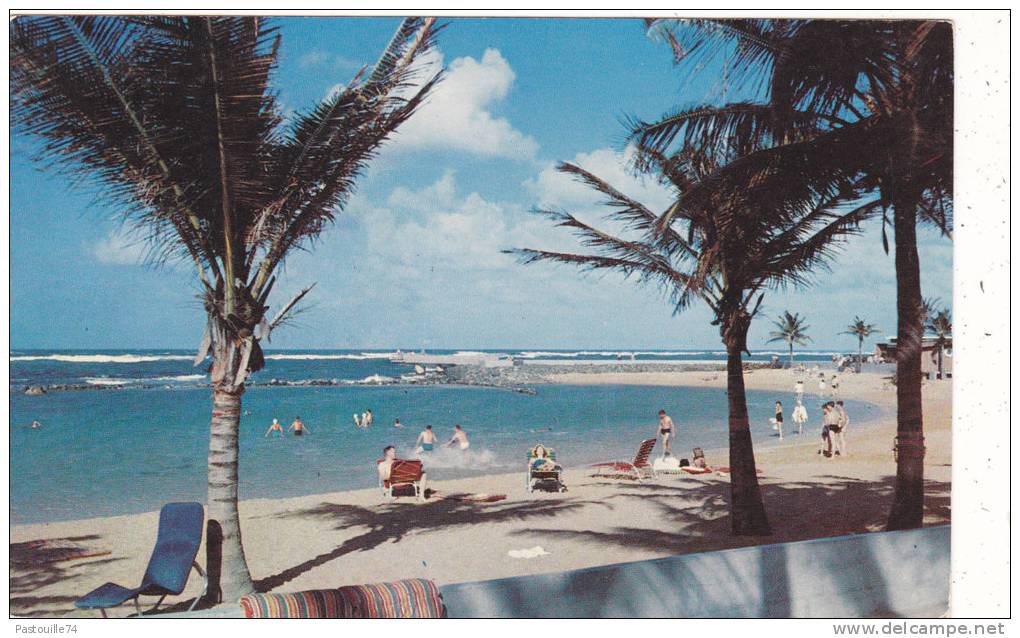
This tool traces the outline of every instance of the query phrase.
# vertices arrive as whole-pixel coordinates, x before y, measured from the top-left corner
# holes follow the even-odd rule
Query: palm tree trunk
[[[943,366],[943,347],[941,343],[938,346],[938,379],[944,379]]]
[[[789,366],[791,370],[793,367],[793,356],[794,358],[793,350],[793,346],[792,341],[789,346]]]
[[[923,331],[921,315],[922,301],[919,266],[916,238],[916,218],[917,198],[912,190],[898,188],[893,197],[897,291],[897,434],[897,467],[894,499],[886,528],[892,530],[916,528],[922,526],[924,489],[924,444],[922,414],[921,376],[921,349]]]
[[[729,417],[729,454],[731,489],[731,530],[735,536],[755,536],[770,535],[771,531],[757,478],[756,467],[748,417],[740,346],[728,345],[727,386]]]
[[[208,490],[207,559],[210,582],[208,598],[213,602],[236,601],[240,596],[253,592],[254,588],[242,545],[238,509],[238,437],[243,385],[233,388],[221,383],[214,390],[208,461]]]
[[[863,341],[863,336],[859,336],[859,343],[858,356],[856,368],[856,372],[860,374],[862,367],[862,363]]]

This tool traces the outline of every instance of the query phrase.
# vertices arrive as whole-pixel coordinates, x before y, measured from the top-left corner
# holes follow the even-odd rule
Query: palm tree
[[[894,500],[888,520],[888,530],[920,527],[923,513],[923,437],[920,376],[922,330],[920,280],[916,235],[917,220],[934,224],[949,237],[952,224],[953,97],[953,36],[950,22],[902,20],[696,20],[649,21],[649,29],[667,38],[678,59],[693,69],[703,68],[707,59],[723,59],[723,81],[759,96],[758,101],[692,107],[669,113],[656,123],[634,122],[632,138],[641,148],[664,152],[678,142],[682,148],[733,147],[749,163],[787,164],[788,179],[814,180],[836,168],[862,179],[861,185],[879,194],[885,210],[892,210],[897,288],[897,474]],[[888,251],[884,214],[882,240]],[[740,172],[728,177],[739,181]]]
[[[771,533],[756,474],[743,377],[742,354],[747,351],[747,332],[762,303],[765,289],[808,283],[811,269],[824,264],[836,240],[857,232],[859,223],[877,210],[877,199],[850,211],[833,208],[831,203],[844,196],[841,190],[804,188],[761,171],[754,189],[716,190],[708,180],[716,165],[705,159],[678,156],[656,158],[655,175],[672,190],[675,200],[668,224],[656,213],[589,172],[569,163],[558,167],[605,196],[612,220],[620,223],[627,234],[639,234],[636,238],[623,238],[592,226],[563,211],[537,210],[561,227],[572,229],[591,253],[568,253],[526,248],[511,250],[525,264],[546,261],[572,264],[589,271],[618,271],[643,283],[656,283],[666,291],[677,314],[699,298],[712,310],[727,352],[727,387],[729,418],[729,455],[731,471],[731,528],[734,535],[766,535]]]
[[[243,551],[238,513],[238,425],[246,379],[265,365],[261,345],[309,290],[300,291],[271,316],[269,299],[282,263],[290,252],[313,241],[345,205],[365,167],[384,142],[421,104],[439,77],[421,77],[420,56],[434,45],[434,19],[410,18],[403,21],[377,63],[287,125],[269,83],[277,61],[279,37],[267,20],[256,17],[167,16],[43,16],[15,18],[11,28],[11,115],[22,131],[41,139],[39,159],[50,161],[66,174],[90,179],[131,224],[148,234],[153,262],[180,259],[194,265],[207,325],[195,361],[198,366],[211,355],[212,411],[208,460],[208,530],[212,599],[233,599],[254,589]]]
[[[924,327],[927,328],[929,321],[937,315],[941,309],[941,300],[936,297],[923,297],[920,313],[921,320]]]
[[[856,372],[860,374],[863,358],[863,345],[864,339],[879,331],[876,325],[867,323],[856,315],[854,320],[841,334],[856,336],[858,339],[858,354],[856,366]]]
[[[792,369],[793,363],[793,350],[794,344],[804,346],[812,339],[805,333],[809,327],[804,322],[807,317],[802,317],[797,313],[792,314],[788,311],[784,311],[784,314],[779,317],[779,319],[773,322],[777,329],[776,331],[770,332],[770,338],[766,343],[781,342],[786,342],[789,347],[789,365]]]
[[[938,378],[941,379],[944,377],[943,369],[944,363],[944,351],[949,344],[952,336],[952,316],[951,311],[947,308],[937,310],[933,315],[929,314],[926,319],[925,324],[926,330],[936,336],[936,343]]]

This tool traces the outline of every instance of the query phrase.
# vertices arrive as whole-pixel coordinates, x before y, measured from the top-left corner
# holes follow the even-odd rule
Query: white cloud
[[[628,147],[622,152],[607,148],[577,154],[570,162],[592,173],[626,195],[640,202],[655,212],[663,211],[672,201],[670,191],[655,180],[644,176],[637,176],[628,168],[632,162],[634,151],[632,147]],[[550,163],[534,178],[525,181],[524,186],[536,197],[538,206],[549,208],[563,208],[571,211],[589,209],[599,206],[604,199],[603,195],[569,175],[558,171],[555,164]]]
[[[372,206],[363,201],[354,207],[368,234],[369,253],[379,260],[383,270],[396,266],[403,277],[416,278],[436,270],[489,269],[504,267],[512,264],[512,258],[501,253],[510,241],[518,241],[531,234],[532,217],[516,205],[490,201],[477,193],[458,194],[454,171],[447,171],[434,183],[417,191],[399,187],[393,190],[382,207]]]
[[[113,230],[106,237],[95,242],[90,248],[92,255],[101,263],[115,265],[137,265],[143,262],[146,252],[146,247],[143,241],[129,231],[121,230]]]
[[[486,49],[480,61],[470,57],[457,58],[450,64],[446,75],[419,111],[402,125],[394,141],[394,147],[406,149],[453,149],[484,156],[530,160],[534,158],[539,146],[533,138],[515,129],[507,119],[494,116],[491,107],[506,98],[516,77],[509,64],[496,49]],[[441,68],[443,59],[440,53],[433,51],[421,63],[423,77],[428,77],[428,70]]]
[[[359,68],[363,65],[355,60],[339,55],[332,55],[320,49],[316,49],[308,52],[298,58],[298,65],[302,68],[307,68],[323,66],[327,65],[342,68]]]

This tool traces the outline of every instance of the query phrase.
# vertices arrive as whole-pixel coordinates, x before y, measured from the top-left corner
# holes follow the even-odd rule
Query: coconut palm
[[[644,284],[656,284],[665,290],[677,314],[699,299],[711,309],[727,352],[727,387],[729,418],[729,453],[731,472],[731,530],[736,535],[765,535],[771,533],[756,474],[742,369],[742,353],[747,352],[746,335],[768,288],[808,284],[811,269],[824,264],[836,240],[857,232],[858,224],[877,210],[877,199],[850,210],[835,208],[831,203],[846,196],[841,188],[806,189],[795,183],[776,180],[766,170],[752,189],[715,191],[712,197],[703,197],[715,164],[708,160],[678,156],[656,158],[655,175],[672,191],[675,201],[669,222],[663,225],[661,215],[574,164],[561,164],[558,168],[605,196],[611,222],[621,227],[617,234],[593,226],[564,211],[537,210],[560,227],[571,229],[591,252],[575,253],[526,248],[509,251],[526,264],[545,261],[572,264],[588,271],[617,271]]]
[[[789,347],[789,367],[793,367],[794,345],[805,346],[810,339],[806,332],[809,327],[804,323],[807,317],[802,317],[797,313],[792,314],[785,310],[783,315],[773,322],[777,329],[769,334],[770,338],[766,343],[785,342]]]
[[[952,316],[951,311],[947,308],[942,308],[933,313],[928,315],[925,324],[926,330],[936,336],[936,348],[937,358],[938,378],[943,378],[944,374],[943,368],[944,364],[944,352],[950,342],[952,335]]]
[[[841,334],[856,336],[859,343],[856,367],[856,372],[860,372],[863,359],[863,343],[865,339],[875,333],[879,330],[876,325],[867,323],[856,315],[854,320]]]
[[[745,156],[744,164],[787,165],[788,178],[814,180],[838,166],[881,197],[885,210],[892,210],[897,288],[897,480],[888,529],[920,527],[923,510],[923,438],[920,377],[922,327],[920,281],[916,234],[917,220],[932,223],[949,236],[952,224],[953,66],[952,26],[948,22],[901,20],[698,20],[649,21],[649,30],[666,37],[680,62],[695,70],[705,67],[708,59],[721,59],[726,86],[755,96],[751,100],[719,105],[699,105],[670,112],[657,122],[634,122],[631,138],[643,149],[655,150],[728,147]],[[881,235],[888,251],[885,215]],[[741,171],[728,178],[743,180]]]
[[[233,599],[254,589],[243,551],[238,514],[238,429],[247,376],[264,366],[261,344],[289,315],[309,289],[305,288],[270,315],[270,299],[279,269],[290,252],[315,240],[347,202],[361,173],[386,139],[418,108],[439,77],[422,77],[419,57],[434,45],[434,19],[404,19],[376,64],[286,124],[270,84],[281,40],[267,20],[256,17],[155,16],[38,16],[14,18],[11,28],[11,117],[23,131],[41,140],[38,155],[72,177],[85,178],[98,187],[106,202],[118,208],[128,224],[146,232],[155,263],[178,259],[194,266],[207,323],[195,361],[197,366],[208,358],[213,400],[208,461],[208,534],[212,598]]]
[[[931,320],[941,311],[941,300],[936,297],[923,297],[920,313],[922,324],[927,330],[930,319]]]

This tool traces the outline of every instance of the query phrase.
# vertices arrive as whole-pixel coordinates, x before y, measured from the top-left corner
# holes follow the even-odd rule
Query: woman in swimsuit
[[[662,436],[665,455],[672,455],[671,442],[674,424],[670,416],[668,416],[664,409],[660,409],[658,414],[659,418],[658,431],[659,435]]]
[[[269,429],[265,431],[265,436],[269,436],[271,434],[274,436],[280,437],[284,436],[284,428],[279,425],[279,422],[273,419],[271,424],[269,424]]]
[[[782,405],[780,401],[775,401],[775,414],[774,418],[775,428],[777,431],[778,429],[779,437],[781,440],[783,437],[783,423],[784,419],[783,414],[783,409]]]

